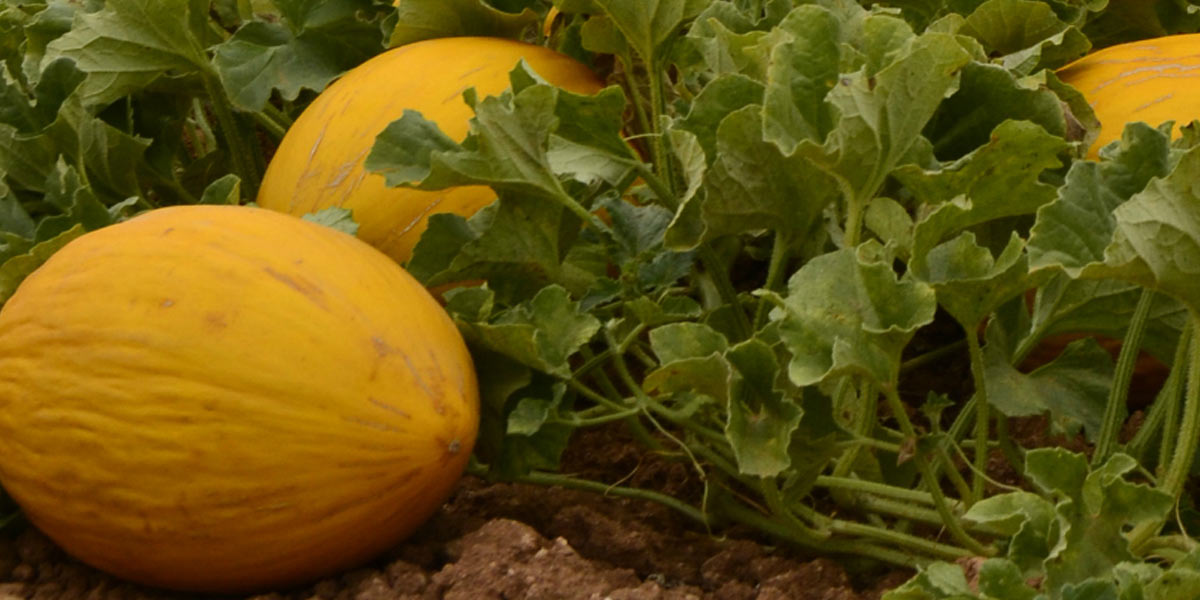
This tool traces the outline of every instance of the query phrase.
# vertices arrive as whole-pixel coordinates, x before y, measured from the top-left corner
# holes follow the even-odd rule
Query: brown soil
[[[907,578],[906,572],[875,574],[867,582],[852,582],[844,568],[826,558],[810,559],[748,539],[733,537],[719,539],[692,529],[668,510],[642,502],[601,497],[590,493],[514,484],[492,484],[467,476],[445,506],[415,536],[364,568],[302,588],[256,596],[256,600],[430,600],[439,598],[469,600],[515,599],[712,600],[857,600],[873,598]],[[36,530],[27,528],[0,541],[0,599],[143,600],[189,600],[196,597],[123,583],[70,559]]]

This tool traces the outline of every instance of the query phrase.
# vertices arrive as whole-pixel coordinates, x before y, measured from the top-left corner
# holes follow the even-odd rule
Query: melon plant
[[[1089,156],[1096,157],[1101,148],[1119,138],[1127,123],[1141,121],[1156,126],[1166,121],[1174,121],[1179,126],[1186,125],[1200,117],[1200,108],[1195,99],[1194,84],[1200,76],[1200,34],[1193,33],[1152,38],[1107,47],[1077,60],[1059,70],[1057,74],[1065,82],[1073,85],[1083,93],[1101,124],[1099,134],[1089,149]]]
[[[34,524],[76,558],[129,580],[175,589],[214,592],[253,591],[297,584],[355,565],[404,538],[440,505],[462,473],[475,441],[479,396],[471,359],[455,326],[424,288],[389,258],[346,233],[264,209],[227,206],[182,206],[155,210],[75,239],[25,280],[0,313],[0,481]]]
[[[471,472],[495,480],[557,485],[652,501],[691,519],[697,531],[724,533],[731,524],[764,532],[780,542],[876,568],[880,562],[921,571],[892,598],[1163,598],[1172,583],[1200,581],[1190,477],[1200,441],[1200,138],[1132,122],[1100,160],[1086,160],[1098,115],[1107,129],[1183,98],[1188,64],[1175,53],[1110,62],[1105,51],[1066,68],[1093,49],[1133,38],[1109,27],[1137,15],[1146,35],[1200,30],[1200,15],[1160,2],[1064,3],[1032,0],[872,3],[791,0],[402,0],[207,2],[203,0],[108,0],[104,4],[0,0],[0,298],[35,265],[81,232],[120,222],[130,213],[173,204],[245,202],[305,213],[325,205],[348,208],[365,238],[428,287],[453,284],[444,306],[470,348],[480,377],[480,428]],[[146,332],[187,305],[175,293],[138,292],[173,305],[131,304],[114,283],[156,278],[155,291],[210,273],[200,241],[170,277],[160,247],[111,236],[123,257],[94,294],[45,303],[45,316],[16,297],[55,353],[4,364],[4,381],[19,381],[30,361],[59,361],[61,374],[39,387],[82,399],[85,383],[109,399],[137,386],[164,386],[176,398],[203,394],[206,384],[163,385],[165,374],[200,373],[238,394],[305,382],[296,398],[334,409],[374,361],[368,314],[411,311],[402,291],[371,299],[342,326],[302,301],[306,291],[323,288],[331,306],[347,297],[326,286],[295,286],[231,259],[210,289],[214,307],[164,329],[196,342],[206,360],[180,356]],[[92,455],[132,455],[132,443],[100,442],[82,435],[112,421],[61,414],[60,438],[90,440],[67,447],[78,468],[48,464],[36,430],[18,432],[1,448],[13,460],[40,461],[9,484],[32,518],[66,545],[153,495],[128,492],[124,479],[204,500],[199,488],[157,479],[158,461],[122,471],[95,469]],[[177,472],[202,474],[218,492],[211,502],[240,516],[221,528],[147,511],[151,531],[182,530],[189,540],[246,529],[242,555],[291,544],[292,531],[316,531],[328,511],[296,503],[299,525],[264,520],[262,505],[216,485],[238,480],[250,487],[308,471],[333,478],[326,457],[365,462],[357,448],[397,440],[339,420],[322,431],[341,436],[318,449],[257,434],[259,447],[288,447],[295,460],[229,479],[209,477],[214,444],[170,445],[199,430],[172,412],[137,411],[138,419],[169,421],[126,433],[143,436],[154,461],[195,453]],[[658,485],[656,470],[610,477],[576,462],[566,473],[562,460],[576,432],[601,427],[635,441],[686,476],[688,486]],[[252,310],[282,350],[266,353],[248,333],[223,352],[211,350],[221,339],[200,329],[252,295],[216,286],[265,287],[308,311],[273,321]],[[565,93],[536,57],[558,52],[595,67],[610,85],[594,94]],[[1166,382],[1129,404],[1139,348],[1172,367]],[[378,507],[366,491],[368,478],[320,489],[346,489],[377,516],[407,511],[404,497]],[[1023,365],[1048,338],[1082,335],[1035,371]],[[218,562],[220,572],[282,582],[283,558],[240,570]],[[1113,118],[1100,98],[1121,85],[1148,87]],[[251,246],[266,256],[291,251],[306,236],[264,235]],[[454,65],[499,63],[494,88]],[[364,84],[342,71],[403,57]],[[87,314],[87,324],[61,342],[64,318]],[[372,279],[340,260],[349,290]],[[312,575],[354,562],[332,552]],[[1122,340],[1115,362],[1093,335]],[[27,501],[49,488],[61,509]],[[74,261],[83,277],[108,253]],[[267,152],[281,142],[260,195]],[[26,402],[27,395],[0,388],[5,403]],[[375,188],[377,207],[349,192]],[[92,537],[111,541],[144,537],[106,532]],[[437,436],[439,457],[456,438]],[[271,264],[298,283],[287,261]],[[253,422],[269,434],[278,417]],[[404,104],[425,91],[430,105]]]
[[[602,89],[602,82],[584,65],[549,48],[508,39],[480,37],[448,37],[417,42],[384,52],[344,74],[309,105],[284,136],[267,169],[256,201],[262,207],[301,215],[332,207],[348,208],[359,225],[358,236],[401,262],[407,261],[431,215],[446,212],[468,216],[495,199],[495,193],[488,186],[470,185],[434,191],[387,187],[383,176],[364,169],[364,162],[378,134],[407,111],[415,111],[437,124],[446,135],[460,141],[467,135],[472,109],[462,97],[471,88],[479,98],[500,93],[509,86],[509,73],[521,60],[547,81],[572,92],[590,94]]]

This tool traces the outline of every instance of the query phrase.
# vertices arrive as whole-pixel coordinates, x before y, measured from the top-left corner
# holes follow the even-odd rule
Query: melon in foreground
[[[1089,157],[1097,157],[1099,149],[1120,137],[1127,123],[1141,121],[1156,127],[1165,121],[1174,120],[1177,128],[1200,118],[1200,44],[1200,34],[1180,34],[1115,45],[1092,53],[1064,67],[1057,72],[1059,78],[1079,89],[1091,106],[1101,125],[1101,130],[1089,150]]]
[[[463,92],[473,87],[480,98],[501,93],[509,87],[509,75],[522,59],[544,80],[574,93],[593,94],[602,89],[602,82],[584,65],[549,48],[507,39],[480,37],[453,37],[421,41],[386,51],[344,74],[314,100],[289,129],[269,164],[255,202],[263,207],[300,216],[334,206],[351,210],[358,227],[358,236],[402,263],[408,260],[431,215],[446,212],[468,216],[495,200],[495,193],[487,186],[467,186],[434,191],[386,187],[384,176],[364,170],[364,162],[378,134],[408,109],[420,112],[451,138],[460,141],[466,137],[473,112],[463,99]]]
[[[443,503],[464,469],[477,432],[478,393],[470,356],[452,321],[428,293],[394,261],[352,236],[270,210],[231,206],[188,206],[159,209],[77,238],[26,279],[0,313],[0,481],[35,525],[75,557],[123,578],[160,587],[211,592],[245,592],[298,584],[359,564],[407,536]]]

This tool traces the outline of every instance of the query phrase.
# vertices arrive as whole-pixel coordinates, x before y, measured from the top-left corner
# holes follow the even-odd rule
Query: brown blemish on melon
[[[374,397],[369,397],[368,401],[372,404],[407,419],[411,419],[411,415],[390,403],[382,401]]]
[[[204,323],[207,329],[214,330],[219,330],[228,327],[228,315],[217,311],[211,311],[204,314]]]
[[[275,279],[302,294],[308,298],[323,309],[329,310],[325,303],[324,292],[318,287],[308,282],[296,279],[286,274],[277,271],[270,267],[263,267],[263,271]]]

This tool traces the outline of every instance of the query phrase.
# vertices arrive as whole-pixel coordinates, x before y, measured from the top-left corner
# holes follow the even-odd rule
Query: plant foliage
[[[712,529],[736,522],[814,550],[914,567],[918,574],[886,598],[1192,598],[1200,594],[1200,550],[1192,539],[1187,481],[1200,438],[1200,353],[1191,344],[1200,303],[1200,151],[1191,127],[1136,123],[1095,162],[1082,159],[1098,124],[1086,101],[1053,71],[1097,46],[1200,28],[1195,6],[1165,0],[1149,11],[1138,2],[1003,0],[491,0],[334,0],[0,0],[0,300],[55,250],[78,235],[161,205],[252,202],[271,149],[306,104],[341,72],[390,47],[433,37],[480,35],[515,37],[551,46],[603,71],[612,85],[595,96],[575,95],[547,84],[522,64],[501,96],[463,95],[475,112],[467,139],[454,142],[418,113],[404,114],[379,136],[366,165],[393,185],[433,190],[468,184],[491,185],[499,199],[473,216],[435,215],[406,268],[429,286],[469,281],[444,296],[479,365],[485,416],[473,472],[489,478],[557,484],[658,501]],[[652,451],[695,467],[705,493],[690,499],[559,473],[560,457],[578,429],[619,426]],[[1135,436],[1121,440],[1132,359],[1141,348],[1173,368]],[[1013,419],[1043,417],[1049,434],[1087,441],[1091,456],[1031,445],[1008,430]],[[1047,338],[1068,333],[1125,339],[1117,361],[1088,336],[1032,370],[1025,361]],[[921,365],[938,360],[968,364],[970,385],[941,390]],[[353,234],[357,226],[346,211],[327,211],[311,218]],[[1010,480],[993,481],[995,460],[1005,464]]]

